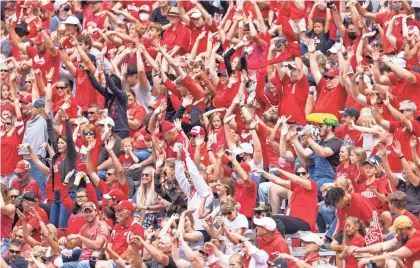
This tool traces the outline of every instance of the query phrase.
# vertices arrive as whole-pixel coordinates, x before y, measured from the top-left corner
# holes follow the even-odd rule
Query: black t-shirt
[[[147,261],[144,262],[147,268],[177,268],[177,267],[172,258],[173,257],[169,257],[169,262],[166,266],[160,263],[156,260],[154,259]]]
[[[420,209],[420,185],[416,187],[417,186],[414,186],[410,183],[408,183],[402,180],[399,180],[399,182],[396,188],[398,190],[406,193],[406,200],[407,202],[406,207],[408,211],[414,215],[419,215]]]
[[[7,264],[12,268],[27,268],[28,266],[28,264],[26,260],[24,259],[26,258],[21,257],[17,259],[14,263],[10,264],[9,262],[9,258],[6,258],[4,259]]]
[[[340,164],[339,157],[339,153],[340,149],[342,146],[342,140],[335,136],[326,141],[322,140],[319,143],[321,146],[330,148],[334,153],[333,155],[327,158],[327,159],[334,171],[335,171],[337,166]]]
[[[328,31],[328,33],[321,32],[320,34],[314,34],[316,33],[312,30],[305,34],[310,38],[314,40],[316,50],[318,50],[324,53],[326,53],[328,48],[327,47],[326,45],[330,35]]]

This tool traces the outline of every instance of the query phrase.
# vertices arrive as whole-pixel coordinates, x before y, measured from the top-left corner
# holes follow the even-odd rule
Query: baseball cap
[[[36,2],[32,1],[25,1],[23,5],[20,6],[23,7],[31,8],[33,9],[38,7],[38,4]]]
[[[197,19],[198,18],[202,17],[202,13],[198,10],[196,10],[191,14],[191,18]]]
[[[330,77],[335,77],[339,76],[339,70],[336,68],[334,67],[330,69],[325,75],[325,76]]]
[[[247,143],[242,143],[233,151],[235,155],[238,155],[244,153],[249,154],[253,154],[253,148],[251,144]]]
[[[38,33],[36,37],[33,39],[33,43],[36,45],[42,44],[44,42],[43,37],[41,33]]]
[[[276,230],[276,223],[272,218],[268,217],[264,217],[260,219],[256,218],[255,217],[253,221],[256,226],[259,226],[264,228],[268,230],[268,231],[272,231]]]
[[[175,128],[175,126],[172,122],[165,120],[161,125],[160,123],[159,132],[162,133],[163,133],[168,131],[174,128]]]
[[[354,107],[350,106],[350,107],[345,108],[345,110],[341,111],[339,111],[340,114],[344,116],[348,116],[355,117],[356,119],[356,121],[359,117],[359,112]]]
[[[32,99],[31,95],[25,95],[23,96],[19,96],[19,100],[23,103],[27,104],[32,103]]]
[[[113,127],[115,126],[114,120],[112,118],[108,117],[104,118],[103,118],[96,123],[102,125],[103,125],[107,124]]]
[[[333,54],[337,54],[338,52],[337,48],[335,47],[337,46],[332,46],[329,50],[328,48],[328,52],[332,53]]]
[[[134,211],[134,207],[132,203],[131,202],[127,200],[124,200],[120,202],[119,201],[118,205],[112,207],[116,210],[116,211],[124,209],[128,210],[132,212]]]
[[[119,189],[112,189],[108,194],[104,194],[103,197],[103,198],[108,199],[114,199],[118,201],[123,201],[125,199],[125,195],[123,191]]]
[[[24,191],[23,195],[22,195],[17,199],[21,201],[24,200],[32,202],[36,202],[38,201],[37,196],[34,192],[29,191],[25,192]]]
[[[92,202],[87,202],[85,203],[84,203],[82,207],[82,211],[86,210],[84,209],[89,209],[96,210],[96,207],[94,203]]]
[[[320,246],[324,244],[323,240],[317,235],[311,232],[299,232],[300,240],[301,240],[308,243],[314,243]]]
[[[26,171],[26,170],[30,170],[31,169],[31,165],[30,162],[29,162],[25,160],[20,160],[17,164],[15,170],[16,173],[22,173]]]
[[[395,220],[393,224],[389,229],[390,232],[396,232],[397,229],[399,229],[411,227],[413,226],[413,224],[411,220],[408,216],[402,215],[403,216],[398,216]]]
[[[37,100],[33,103],[33,107],[38,109],[43,108],[44,108],[45,104],[45,101],[41,99],[38,100]]]
[[[60,7],[66,3],[67,3],[68,0],[56,0],[54,3],[54,11],[57,11]]]
[[[54,4],[51,2],[43,6],[41,6],[41,9],[44,11],[54,11]]]
[[[170,8],[167,14],[169,16],[179,16],[179,11],[177,7],[170,7]]]
[[[272,266],[274,266],[278,268],[288,268],[288,262],[283,258],[279,258],[275,259],[275,260],[271,262],[272,261],[267,261],[267,265]]]
[[[80,22],[78,18],[74,16],[68,16],[66,20],[62,23],[67,24],[76,25],[80,24]]]
[[[406,68],[406,60],[400,57],[398,57],[394,58],[391,62],[393,62],[391,63],[401,68]]]
[[[417,110],[417,106],[416,105],[413,101],[409,100],[404,100],[400,102],[399,106],[399,110],[408,110],[415,111]]]
[[[206,134],[204,128],[203,128],[200,126],[195,126],[191,129],[190,134],[192,136],[196,136],[200,135],[204,136]]]
[[[142,12],[144,12],[151,13],[150,6],[148,5],[142,5],[139,9],[139,13]]]
[[[222,70],[224,71],[220,71],[216,74],[220,77],[221,76],[228,76],[228,74],[227,70]]]
[[[127,67],[127,71],[126,74],[129,75],[137,75],[138,73],[137,67],[135,66],[130,65],[130,66]]]
[[[375,157],[370,157],[366,159],[363,163],[363,165],[367,164],[371,165],[375,167],[379,167],[379,163]]]

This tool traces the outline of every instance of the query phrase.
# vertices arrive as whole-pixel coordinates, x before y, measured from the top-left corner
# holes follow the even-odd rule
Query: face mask
[[[392,10],[396,11],[401,10],[402,6],[402,4],[400,3],[393,3],[391,7],[392,7]]]
[[[350,40],[355,40],[356,38],[357,37],[355,32],[350,32],[349,31],[348,36]]]
[[[68,10],[69,12],[71,8],[70,5],[66,5],[64,8],[64,11],[68,12]]]
[[[143,13],[139,14],[139,17],[141,21],[148,21],[150,17],[150,15],[146,13]]]
[[[245,158],[239,155],[237,155],[236,158],[236,159],[240,164],[244,159]]]

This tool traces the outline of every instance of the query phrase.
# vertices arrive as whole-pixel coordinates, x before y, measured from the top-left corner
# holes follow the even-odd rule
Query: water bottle
[[[286,239],[286,242],[290,252],[291,255],[292,253],[292,240],[290,237]]]

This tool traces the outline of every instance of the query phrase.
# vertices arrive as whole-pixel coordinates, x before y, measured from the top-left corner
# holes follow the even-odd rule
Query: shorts
[[[307,30],[306,26],[306,22],[304,18],[297,20],[289,20],[289,24],[290,24],[292,28],[295,33],[306,32]]]

